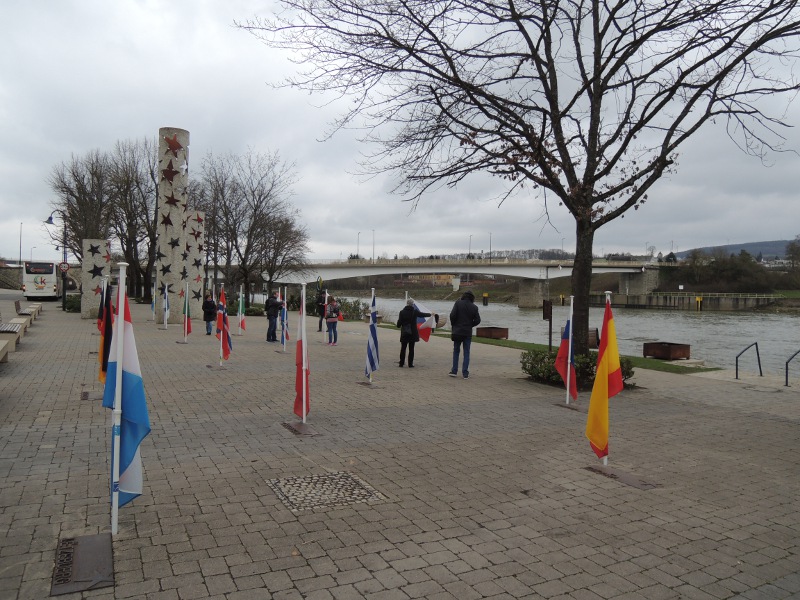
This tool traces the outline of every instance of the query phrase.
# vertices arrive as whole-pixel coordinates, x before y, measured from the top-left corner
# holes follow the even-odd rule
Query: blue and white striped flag
[[[373,289],[370,317],[370,330],[369,332],[366,359],[365,376],[372,380],[371,376],[372,372],[379,370],[379,353],[377,331],[377,318],[376,297]]]

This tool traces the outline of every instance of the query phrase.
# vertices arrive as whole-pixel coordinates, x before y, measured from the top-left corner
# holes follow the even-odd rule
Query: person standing
[[[278,297],[278,292],[274,291],[268,299],[265,307],[268,320],[268,328],[266,341],[272,343],[277,343],[277,319],[283,306],[283,302]]]
[[[338,332],[337,328],[340,315],[340,305],[333,296],[328,296],[327,308],[325,313],[326,317],[328,340],[328,345],[336,346],[338,341]]]
[[[318,328],[318,332],[322,332],[322,327],[323,319],[325,318],[327,302],[327,291],[320,291],[317,296],[316,301],[318,311],[319,319]]]
[[[406,302],[406,306],[400,311],[397,323],[397,327],[401,330],[400,340],[401,344],[399,367],[404,367],[407,348],[408,350],[408,368],[414,368],[415,343],[419,341],[419,330],[417,324],[419,318],[431,317],[431,313],[425,313],[418,310],[414,305],[414,300],[410,297]]]
[[[213,327],[214,321],[216,321],[217,313],[217,309],[211,293],[208,292],[202,305],[203,315],[203,320],[205,321],[206,329],[206,335],[211,335]]]
[[[468,290],[455,303],[450,313],[451,331],[451,339],[453,343],[453,359],[452,368],[449,374],[452,377],[457,377],[460,351],[463,345],[463,354],[462,373],[464,380],[469,378],[470,351],[472,335],[472,329],[481,322],[478,308],[474,303],[474,294]]]

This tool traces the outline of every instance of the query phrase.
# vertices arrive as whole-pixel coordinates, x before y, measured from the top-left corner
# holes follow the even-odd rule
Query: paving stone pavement
[[[142,445],[145,493],[120,511],[120,531],[113,541],[116,587],[65,595],[60,598],[168,600],[196,599],[513,599],[763,599],[800,598],[800,386],[717,373],[712,377],[682,376],[639,370],[635,387],[611,399],[611,466],[658,486],[643,490],[586,469],[598,464],[584,436],[586,393],[571,410],[565,408],[563,390],[531,383],[521,374],[518,351],[474,343],[470,380],[448,378],[451,343],[442,337],[417,345],[416,369],[398,368],[399,336],[397,330],[379,329],[382,364],[372,387],[363,384],[368,326],[362,323],[341,322],[338,347],[327,346],[309,318],[311,424],[317,436],[297,436],[283,425],[293,422],[295,355],[265,341],[266,319],[249,317],[247,334],[235,337],[232,358],[219,370],[215,337],[205,336],[200,320],[184,346],[178,325],[162,331],[149,319],[149,306],[131,307],[153,431]],[[99,338],[95,324],[50,303],[0,372],[0,599],[37,599],[49,597],[56,545],[60,538],[109,532],[109,411],[101,407],[96,355]],[[291,511],[272,487],[286,482],[301,501],[346,501],[355,489],[370,492],[358,503]],[[19,292],[0,291],[0,312],[9,316]],[[297,315],[290,315],[292,345],[296,336]],[[332,500],[317,484],[332,481]]]

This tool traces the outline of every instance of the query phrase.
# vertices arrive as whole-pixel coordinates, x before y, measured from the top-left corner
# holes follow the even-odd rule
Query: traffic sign
[[[70,266],[68,262],[63,262],[59,263],[59,268],[62,272],[66,273],[70,268]]]

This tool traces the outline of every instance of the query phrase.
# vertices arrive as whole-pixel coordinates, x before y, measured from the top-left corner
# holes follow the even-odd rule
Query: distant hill
[[[791,240],[775,240],[770,241],[743,243],[704,247],[696,249],[706,254],[710,254],[719,249],[724,250],[726,254],[739,254],[743,249],[756,258],[760,252],[764,259],[774,259],[776,256],[781,259],[785,258],[786,246]],[[676,257],[680,259],[686,258],[694,249],[683,251],[676,253]]]

